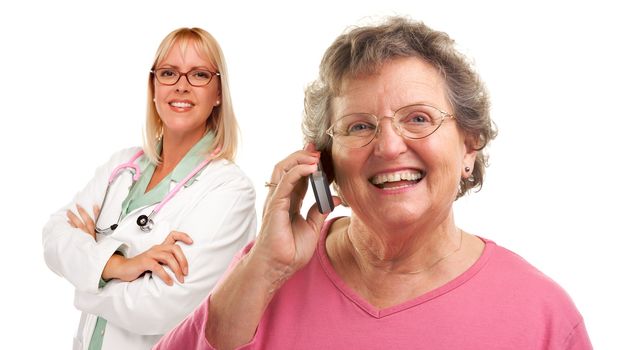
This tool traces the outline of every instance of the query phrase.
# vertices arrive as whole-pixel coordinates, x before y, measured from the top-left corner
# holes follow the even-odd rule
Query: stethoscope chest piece
[[[138,217],[136,222],[137,224],[143,232],[149,232],[152,230],[153,222],[147,215],[143,214]]]

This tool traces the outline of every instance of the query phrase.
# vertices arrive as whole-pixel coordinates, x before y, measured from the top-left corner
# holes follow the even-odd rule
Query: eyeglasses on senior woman
[[[358,148],[366,146],[376,137],[380,130],[379,123],[385,118],[391,118],[393,126],[398,134],[409,139],[422,139],[434,133],[442,124],[444,118],[454,118],[454,116],[435,107],[425,104],[412,104],[401,108],[395,111],[392,117],[387,116],[381,117],[368,113],[356,113],[347,115],[340,118],[331,126],[325,132],[330,136],[338,143],[343,146],[351,148]]]
[[[171,68],[160,68],[150,71],[155,77],[159,83],[170,86],[178,83],[179,79],[183,76],[185,76],[190,85],[197,87],[208,85],[214,76],[220,76],[220,72],[213,72],[203,69],[194,69],[184,73],[179,72],[177,69]]]

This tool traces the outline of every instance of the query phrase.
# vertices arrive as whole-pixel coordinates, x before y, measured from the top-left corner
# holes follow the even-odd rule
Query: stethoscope
[[[210,155],[195,168],[181,181],[165,197],[152,211],[149,215],[141,215],[137,218],[136,223],[143,232],[150,232],[154,226],[153,218],[171,198],[175,196],[179,190],[183,187],[206,166],[211,162],[220,151],[221,147],[217,147]],[[137,159],[144,154],[144,150],[140,150],[126,163],[118,165],[112,172],[108,180],[108,184],[102,204],[101,209],[104,208],[111,186],[123,172],[129,171],[132,175],[132,185],[140,178],[141,172],[139,167],[136,163]],[[96,220],[95,227],[95,232],[106,235],[112,233],[118,226],[122,215],[120,215],[116,223],[107,228],[98,228],[99,215]]]

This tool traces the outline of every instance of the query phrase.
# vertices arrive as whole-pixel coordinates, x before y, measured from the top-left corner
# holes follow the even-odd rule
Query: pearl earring
[[[470,170],[470,167],[466,166],[464,169],[465,172],[470,172],[471,168]]]

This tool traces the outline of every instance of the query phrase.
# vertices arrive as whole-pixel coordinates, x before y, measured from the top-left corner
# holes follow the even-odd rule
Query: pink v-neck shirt
[[[516,254],[484,238],[485,248],[481,256],[473,266],[449,283],[403,304],[383,309],[376,308],[363,299],[338,276],[331,265],[325,249],[326,236],[331,222],[326,222],[316,252],[308,265],[294,275],[275,295],[264,314],[252,341],[240,349],[425,349],[592,349],[582,317],[565,291],[553,281]],[[154,349],[213,349],[203,335],[208,316],[209,297],[193,313],[159,342]],[[236,259],[233,265],[251,248],[251,243]]]

